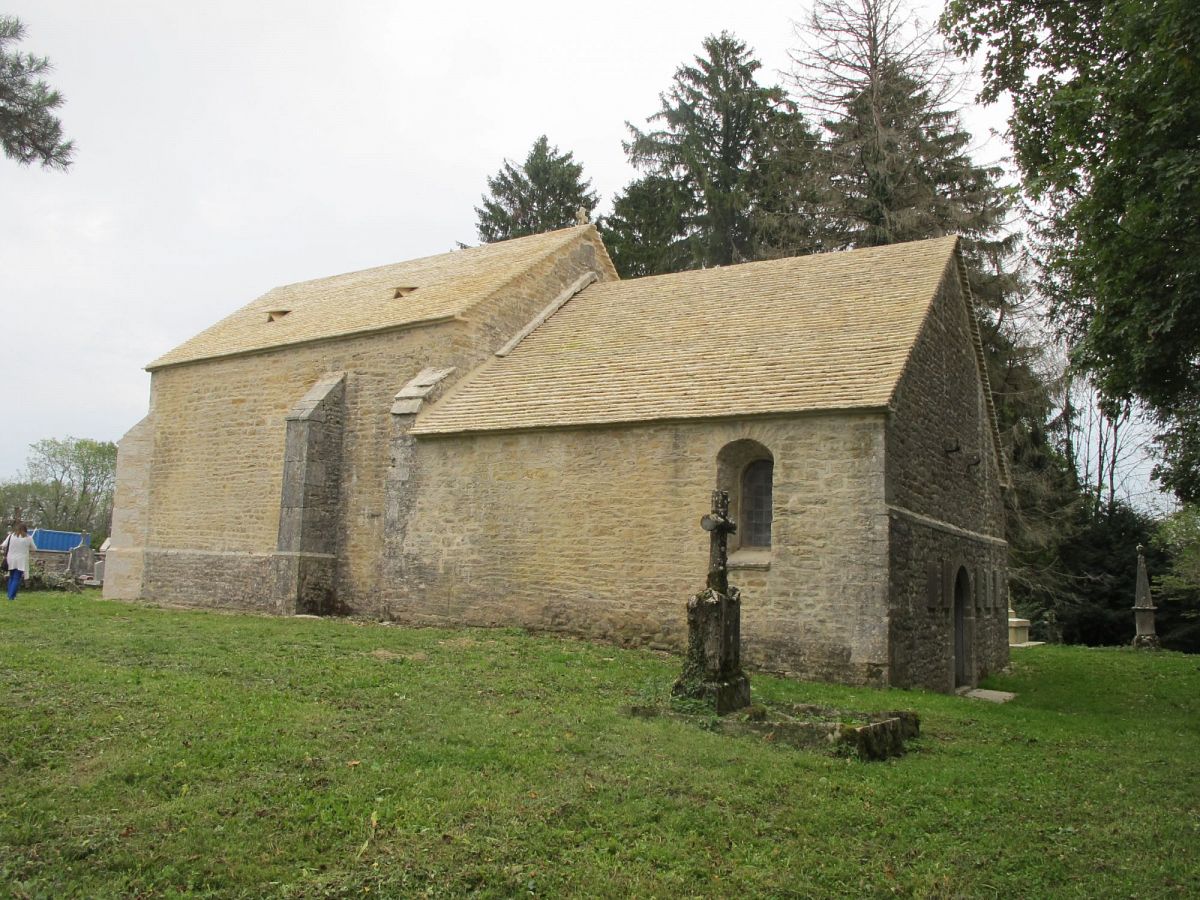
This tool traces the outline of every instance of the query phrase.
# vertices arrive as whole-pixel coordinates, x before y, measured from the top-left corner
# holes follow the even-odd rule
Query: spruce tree
[[[601,229],[613,263],[622,277],[638,277],[682,270],[692,267],[693,253],[687,241],[686,215],[692,207],[692,197],[680,181],[659,175],[648,175],[633,182],[613,199],[613,212],[602,220]]]
[[[1017,601],[1028,607],[1051,608],[1071,591],[1067,578],[1054,577],[1059,545],[1076,514],[1080,498],[1070,464],[1055,439],[1062,428],[1048,384],[1039,372],[1041,351],[1014,323],[1023,301],[1022,287],[1010,267],[1018,236],[1004,229],[1016,196],[1002,184],[1002,169],[974,162],[969,152],[972,139],[949,104],[956,85],[950,69],[951,52],[933,29],[920,29],[900,0],[817,0],[807,29],[806,46],[795,54],[797,87],[803,94],[803,104],[821,118],[825,146],[819,160],[825,175],[827,214],[820,218],[823,242],[832,247],[862,247],[959,234],[968,280],[979,313],[987,368],[1005,451],[1010,456],[1013,488],[1007,495],[1007,535],[1010,545],[1010,572]]]
[[[778,219],[794,206],[805,193],[785,173],[803,168],[794,158],[805,149],[808,129],[780,86],[759,86],[755,74],[762,67],[745,44],[726,32],[703,40],[704,54],[677,69],[670,89],[660,96],[661,109],[647,120],[654,128],[645,132],[630,124],[631,139],[624,148],[632,164],[645,174],[614,201],[614,214],[604,223],[618,269],[625,274],[647,274],[746,261],[780,253],[810,250],[804,233],[777,227]],[[784,249],[777,245],[788,241],[793,245]]]
[[[560,153],[557,147],[550,147],[547,136],[543,135],[536,140],[524,163],[518,166],[507,160],[496,175],[487,179],[489,193],[482,197],[483,207],[476,207],[478,236],[482,242],[489,243],[549,231],[575,224],[578,210],[582,207],[589,216],[598,204],[598,197],[591,189],[591,181],[583,179],[582,165],[575,163],[572,152]]]

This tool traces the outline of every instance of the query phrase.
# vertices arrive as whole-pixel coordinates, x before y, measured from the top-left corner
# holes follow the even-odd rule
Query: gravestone
[[[740,592],[728,584],[727,536],[736,532],[736,525],[728,516],[729,500],[727,491],[713,491],[712,512],[702,518],[701,525],[710,535],[710,558],[706,589],[689,599],[687,610],[689,639],[687,655],[683,671],[673,688],[674,695],[712,701],[719,716],[750,704],[750,681],[740,668]]]
[[[79,579],[85,578],[91,574],[93,565],[93,556],[91,548],[81,541],[76,547],[69,551],[66,566],[66,573],[72,577]]]

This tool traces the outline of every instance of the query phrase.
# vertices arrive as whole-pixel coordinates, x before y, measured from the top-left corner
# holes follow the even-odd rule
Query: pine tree
[[[478,236],[484,242],[489,243],[543,232],[574,225],[580,207],[590,216],[598,202],[598,197],[591,189],[591,182],[582,178],[582,165],[575,163],[572,152],[560,153],[557,147],[550,147],[547,136],[543,135],[536,140],[524,163],[518,167],[506,159],[499,173],[487,180],[489,192],[482,197],[483,207],[476,207]]]
[[[26,165],[38,160],[44,168],[66,169],[70,165],[73,149],[71,142],[63,140],[61,122],[51,111],[62,105],[63,97],[39,77],[51,67],[46,58],[7,50],[6,44],[19,42],[24,36],[25,28],[16,17],[0,15],[0,142],[6,156]]]
[[[645,173],[614,202],[614,215],[604,224],[622,274],[647,274],[746,261],[784,252],[801,252],[810,246],[779,247],[781,243],[804,244],[803,230],[779,228],[777,222],[806,195],[790,174],[804,167],[795,160],[806,149],[807,127],[781,87],[762,87],[754,77],[761,66],[743,42],[725,32],[703,40],[704,55],[677,69],[670,89],[660,97],[661,109],[647,120],[657,128],[646,132],[628,124],[632,138],[624,147],[633,166]]]

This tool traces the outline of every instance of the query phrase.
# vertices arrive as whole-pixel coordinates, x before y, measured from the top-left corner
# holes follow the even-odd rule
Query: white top
[[[33,539],[29,536],[22,537],[15,534],[9,535],[0,545],[0,549],[7,550],[7,562],[10,569],[17,569],[25,573],[29,571],[30,552],[33,548]]]

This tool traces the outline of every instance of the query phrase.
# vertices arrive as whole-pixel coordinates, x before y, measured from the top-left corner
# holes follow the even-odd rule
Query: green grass
[[[911,707],[923,716],[923,736],[904,758],[878,764],[782,748],[757,738],[728,738],[670,718],[634,719],[621,708],[663,695],[679,669],[679,659],[515,631],[413,630],[355,623],[162,610],[65,595],[23,594],[16,603],[0,602],[0,894],[19,897],[200,896],[236,897],[455,896],[1049,896],[1195,896],[1200,882],[1200,658],[1052,646],[1014,652],[1012,672],[987,685],[1019,693],[1004,706],[919,692],[879,691],[753,677],[755,697],[865,710]]]

